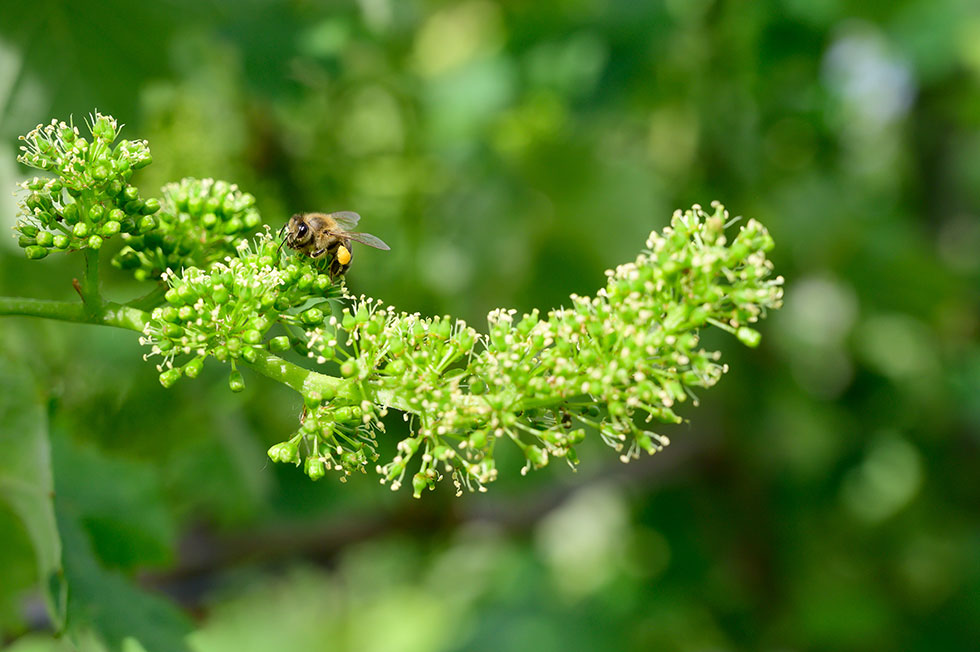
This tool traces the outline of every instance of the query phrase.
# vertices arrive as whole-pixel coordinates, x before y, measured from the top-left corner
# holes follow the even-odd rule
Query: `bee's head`
[[[304,215],[300,214],[296,214],[291,217],[287,225],[287,240],[291,246],[301,246],[309,241],[312,237],[311,230]]]

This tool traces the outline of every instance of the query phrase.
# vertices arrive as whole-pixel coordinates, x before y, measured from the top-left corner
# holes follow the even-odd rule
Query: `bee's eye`
[[[308,227],[304,224],[300,224],[297,230],[297,235],[299,238],[303,238],[308,232]]]

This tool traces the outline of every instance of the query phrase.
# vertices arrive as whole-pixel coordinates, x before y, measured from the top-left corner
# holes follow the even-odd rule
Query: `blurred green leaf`
[[[38,583],[34,549],[19,517],[0,501],[0,567],[4,581],[0,585],[0,631],[20,631],[24,626],[23,600],[28,592],[37,589]]]
[[[82,516],[70,498],[59,498],[56,502],[58,526],[64,540],[64,570],[69,586],[67,613],[68,632],[76,643],[93,633],[113,652],[132,649],[129,639],[136,639],[147,652],[180,652],[188,650],[185,638],[191,629],[191,623],[171,602],[141,590],[120,572],[104,568],[96,557],[90,536],[81,525]],[[78,485],[63,484],[59,476],[59,495],[72,496]],[[82,482],[93,479],[81,477],[75,479]],[[124,494],[126,490],[120,486],[119,491]]]
[[[91,539],[93,550],[105,565],[129,569],[138,564],[160,564],[170,560],[176,534],[174,524],[165,504],[157,469],[149,463],[106,456],[93,446],[76,443],[69,436],[59,433],[53,439],[53,457],[60,503],[69,507]]]
[[[32,375],[27,367],[0,357],[0,452],[0,497],[20,519],[31,539],[35,553],[39,580],[52,620],[59,629],[64,623],[66,590],[62,569],[62,546],[56,521],[53,500],[53,486],[46,414],[32,387]]]

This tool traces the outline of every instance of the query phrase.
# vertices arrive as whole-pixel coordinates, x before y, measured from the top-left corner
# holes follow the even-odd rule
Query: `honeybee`
[[[335,277],[344,274],[349,267],[352,259],[352,240],[382,250],[390,250],[390,247],[379,238],[370,234],[353,231],[360,219],[359,214],[348,211],[341,211],[332,213],[307,213],[293,215],[283,229],[285,233],[284,244],[314,259],[321,259],[330,255],[329,273]]]

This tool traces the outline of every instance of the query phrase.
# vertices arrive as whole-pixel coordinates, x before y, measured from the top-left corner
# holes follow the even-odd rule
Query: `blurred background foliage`
[[[752,352],[716,335],[733,370],[670,435],[675,443],[661,455],[623,466],[601,445],[583,451],[579,473],[556,467],[522,478],[515,459],[489,493],[452,498],[449,486],[419,502],[360,476],[345,486],[266,463],[264,449],[294,428],[301,405],[289,391],[251,375],[245,393],[232,396],[219,373],[163,391],[131,333],[17,318],[0,322],[4,387],[17,387],[50,437],[72,626],[86,646],[175,650],[184,643],[199,651],[291,649],[442,650],[969,649],[980,639],[980,348],[977,337],[980,254],[980,6],[967,0],[846,3],[838,0],[558,0],[527,3],[423,0],[168,2],[3,0],[0,27],[0,187],[9,189],[28,172],[15,163],[16,136],[51,118],[83,117],[96,108],[126,121],[125,137],[149,139],[155,162],[139,176],[144,197],[183,175],[221,177],[253,193],[273,229],[295,211],[352,209],[393,247],[390,254],[358,250],[349,286],[409,311],[453,314],[479,326],[491,307],[549,308],[601,286],[603,270],[636,256],[649,230],[664,227],[672,209],[717,200],[768,225],[778,245],[772,256],[787,281],[786,307],[763,325],[763,345]],[[29,533],[11,510],[0,508],[0,632],[13,651],[68,649],[50,638]],[[0,292],[67,299],[81,263],[68,256],[28,262],[11,238],[0,241]],[[134,281],[111,269],[104,284],[122,300],[142,293]],[[0,217],[8,227],[15,220],[15,199],[6,193]],[[12,441],[17,422],[10,409],[3,441]]]

